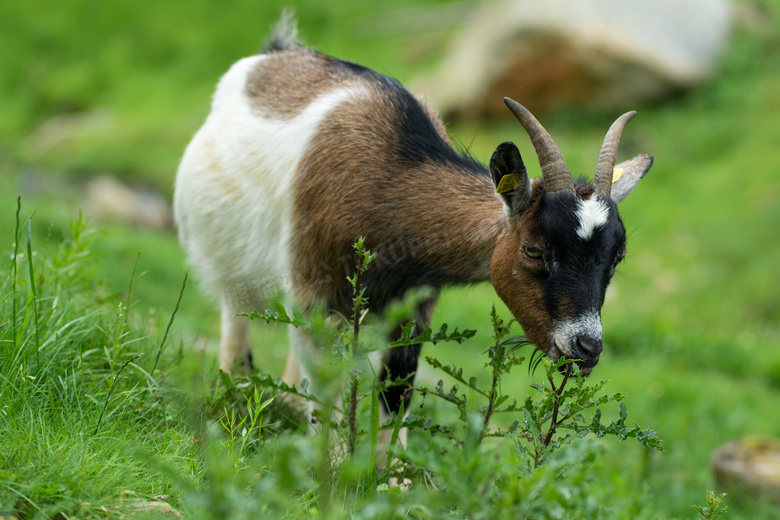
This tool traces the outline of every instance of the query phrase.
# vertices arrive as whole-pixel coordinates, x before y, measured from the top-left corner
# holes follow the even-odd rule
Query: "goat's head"
[[[636,113],[631,111],[615,121],[604,139],[593,184],[575,184],[564,159],[548,133],[527,109],[505,97],[505,102],[530,136],[542,168],[543,180],[529,178],[517,147],[509,141],[498,146],[490,161],[490,169],[495,186],[505,206],[506,230],[498,239],[490,267],[492,282],[498,294],[522,326],[529,340],[555,361],[562,356],[577,360],[585,375],[597,364],[602,348],[601,310],[607,288],[617,265],[625,255],[626,232],[617,210],[617,204],[627,196],[652,165],[652,156],[640,155],[615,167],[616,154],[624,126]]]

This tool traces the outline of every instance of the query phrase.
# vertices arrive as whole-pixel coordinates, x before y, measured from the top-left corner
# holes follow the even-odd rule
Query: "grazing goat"
[[[360,236],[378,257],[364,275],[369,308],[376,313],[410,289],[425,286],[435,289],[490,280],[531,341],[552,359],[575,358],[586,375],[597,363],[603,346],[600,313],[608,283],[625,253],[626,233],[616,208],[651,167],[653,157],[643,154],[614,167],[623,127],[636,113],[630,112],[617,119],[605,137],[593,184],[573,180],[564,159],[548,133],[528,110],[510,99],[504,100],[530,137],[541,165],[542,179],[530,179],[517,148],[511,141],[498,145],[487,167],[453,149],[442,122],[433,111],[396,81],[367,68],[313,51],[277,34],[261,54],[240,60],[219,80],[210,115],[187,148],[178,171],[175,194],[175,213],[183,248],[205,284],[221,299],[222,321],[219,367],[228,372],[237,361],[252,364],[247,319],[235,315],[262,304],[272,284],[289,285],[293,300],[304,309],[320,306],[349,315],[352,289],[346,278],[353,259],[353,245]],[[295,385],[308,375],[301,360],[316,356],[316,343],[306,330],[290,329],[291,346],[284,380]],[[380,378],[413,380],[421,346],[390,349],[385,355]],[[387,412],[396,413],[409,398],[409,387],[392,385],[382,398]],[[435,297],[421,305],[416,321],[422,326],[431,319]]]

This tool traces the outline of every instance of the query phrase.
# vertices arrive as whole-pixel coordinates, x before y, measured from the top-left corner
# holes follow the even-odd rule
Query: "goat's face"
[[[617,121],[606,137],[594,185],[580,183],[576,188],[560,153],[536,120],[523,108],[509,100],[508,104],[531,136],[542,166],[544,181],[529,179],[518,150],[512,143],[502,143],[491,158],[490,169],[498,192],[505,206],[506,228],[497,241],[490,267],[492,282],[498,294],[522,326],[529,340],[554,360],[564,357],[576,360],[585,375],[597,364],[602,348],[601,310],[607,288],[618,263],[625,257],[626,233],[617,210],[617,203],[628,195],[652,165],[652,156],[638,156],[614,168],[614,160],[623,126],[634,114],[628,114]]]
[[[498,240],[491,264],[491,278],[496,291],[522,326],[528,338],[555,361],[561,356],[580,360],[579,365],[586,374],[598,361],[603,346],[600,313],[607,287],[617,265],[625,254],[625,231],[613,201],[594,196],[589,186],[581,189],[585,193],[583,198],[567,192],[547,194],[538,182],[532,203],[520,215],[510,215],[507,230]]]

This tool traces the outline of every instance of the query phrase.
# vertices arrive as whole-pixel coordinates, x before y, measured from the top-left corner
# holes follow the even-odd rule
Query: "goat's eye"
[[[626,253],[626,249],[624,248],[619,251],[617,258],[616,256],[615,265],[616,265],[623,261],[625,259]]]
[[[543,257],[543,252],[540,248],[533,246],[523,245],[523,253],[528,257],[534,259],[539,259]]]
[[[626,254],[625,249],[622,249],[618,254],[610,270],[610,276],[611,278],[614,274],[619,263],[624,259]]]

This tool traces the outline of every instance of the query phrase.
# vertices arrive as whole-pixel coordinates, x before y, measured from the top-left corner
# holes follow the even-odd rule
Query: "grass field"
[[[107,173],[170,195],[178,158],[205,116],[214,83],[233,61],[256,51],[282,7],[282,2],[188,2],[76,1],[53,5],[37,1],[0,3],[0,38],[9,51],[0,54],[0,249],[6,261],[0,295],[0,518],[82,518],[146,514],[139,504],[162,494],[189,519],[268,516],[287,500],[289,518],[315,516],[322,497],[284,483],[306,478],[285,465],[311,438],[296,434],[264,445],[278,430],[269,425],[249,455],[230,449],[230,432],[213,433],[224,408],[239,399],[219,380],[211,348],[218,339],[218,316],[191,276],[166,341],[162,341],[187,268],[173,231],[152,231],[108,221],[76,226],[86,178]],[[652,153],[657,159],[650,174],[620,209],[630,234],[628,256],[610,290],[604,309],[605,353],[592,378],[611,380],[605,390],[624,394],[631,419],[658,432],[666,450],[652,453],[634,443],[604,440],[581,485],[599,504],[598,518],[694,518],[706,490],[715,488],[710,468],[711,451],[731,439],[755,435],[780,436],[780,296],[776,276],[780,260],[780,123],[780,3],[743,2],[762,15],[738,28],[713,80],[694,91],[638,109],[621,154]],[[362,1],[295,2],[304,40],[325,52],[356,61],[406,81],[435,64],[453,27],[424,30],[409,24],[422,4],[408,0],[381,7]],[[461,345],[426,346],[425,352],[488,381],[482,353],[490,342],[490,307],[509,315],[488,285],[446,290],[433,323],[478,329],[477,336]],[[543,115],[544,124],[558,140],[573,172],[590,172],[611,114],[556,112]],[[496,144],[511,138],[531,157],[530,147],[515,122],[452,124],[451,133],[485,162]],[[256,356],[267,374],[280,375],[286,354],[285,330],[271,325],[256,327]],[[780,510],[760,501],[748,505],[729,495],[727,518],[780,518]],[[523,398],[540,378],[521,367],[503,382],[503,392]],[[355,517],[371,517],[367,493],[357,502],[342,501]],[[22,196],[17,258],[13,262],[18,194]],[[274,474],[276,484],[260,489],[251,477]],[[439,377],[427,368],[420,376],[431,387]]]

